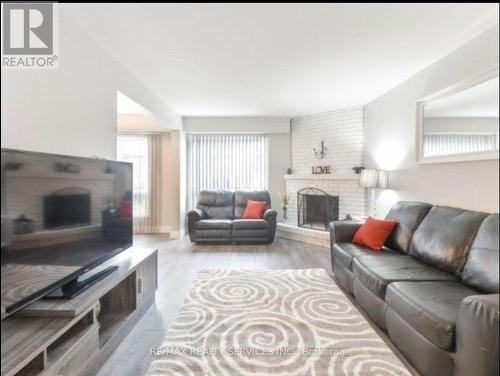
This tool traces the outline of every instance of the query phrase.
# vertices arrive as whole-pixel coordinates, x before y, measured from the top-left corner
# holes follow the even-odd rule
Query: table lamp
[[[363,169],[361,173],[360,180],[360,186],[366,188],[370,189],[371,198],[370,205],[370,215],[374,217],[376,211],[375,189],[384,189],[388,188],[389,184],[388,179],[388,175],[387,171],[376,169]]]

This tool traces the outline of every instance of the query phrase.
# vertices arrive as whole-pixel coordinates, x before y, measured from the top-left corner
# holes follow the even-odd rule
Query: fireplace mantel
[[[95,173],[91,174],[85,173],[69,173],[53,171],[47,171],[38,173],[30,172],[25,172],[23,169],[18,171],[6,171],[8,178],[38,179],[48,179],[79,180],[83,180],[87,181],[92,180],[108,180],[110,181],[114,179],[114,175],[109,173]]]
[[[290,174],[284,175],[284,180],[333,180],[354,181],[359,181],[359,175],[352,173],[335,173],[333,174]]]

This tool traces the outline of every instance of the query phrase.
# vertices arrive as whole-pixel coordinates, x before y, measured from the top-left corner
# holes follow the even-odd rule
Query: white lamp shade
[[[387,189],[389,186],[389,175],[387,171],[382,170],[378,170],[378,184],[377,188],[383,189]]]
[[[388,179],[388,173],[383,170],[369,169],[365,169],[361,171],[360,182],[360,186],[367,188],[379,188],[383,189],[388,188],[389,184]]]
[[[360,182],[360,186],[368,188],[372,188],[376,187],[377,181],[377,170],[371,169],[364,169],[361,171]]]

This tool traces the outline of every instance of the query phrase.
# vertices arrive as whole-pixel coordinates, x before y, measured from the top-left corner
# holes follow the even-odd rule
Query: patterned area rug
[[[254,271],[232,270],[204,270],[199,273],[175,319],[162,346],[153,350],[155,358],[148,372],[148,376],[181,375],[273,376],[372,375],[412,375],[405,367],[342,292],[323,269],[305,269],[301,270],[270,270]]]

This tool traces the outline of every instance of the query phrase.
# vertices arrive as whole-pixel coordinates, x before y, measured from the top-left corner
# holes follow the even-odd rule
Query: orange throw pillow
[[[266,211],[267,207],[267,202],[256,201],[248,200],[247,203],[242,219],[262,219],[265,211]]]
[[[369,217],[363,225],[358,229],[354,235],[353,239],[353,243],[365,246],[369,248],[380,252],[384,244],[387,239],[391,234],[394,228],[397,224],[397,222],[388,220],[381,220]]]

